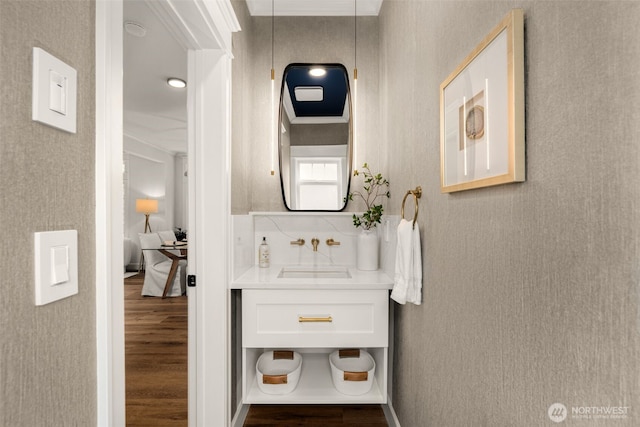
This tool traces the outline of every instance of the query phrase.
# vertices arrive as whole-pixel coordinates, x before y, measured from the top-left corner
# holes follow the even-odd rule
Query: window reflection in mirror
[[[352,130],[351,121],[351,100],[349,88],[349,80],[346,68],[339,64],[291,64],[286,67],[283,77],[280,100],[278,143],[282,192],[286,208],[295,211],[341,211],[346,205],[345,198],[348,194],[351,171]]]

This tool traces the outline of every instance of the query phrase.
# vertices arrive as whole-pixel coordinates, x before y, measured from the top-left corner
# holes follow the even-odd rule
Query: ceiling
[[[125,135],[157,147],[171,153],[187,153],[187,136],[186,89],[174,89],[167,84],[168,77],[177,77],[186,81],[187,77],[187,53],[170,34],[147,3],[142,0],[124,0],[124,22],[134,22],[145,28],[147,33],[141,38],[124,31],[124,127]]]
[[[170,34],[149,4],[152,0],[124,0],[124,23],[131,22],[138,24],[146,30],[145,36],[139,37],[124,30],[124,130],[126,136],[154,146],[173,154],[186,153],[187,139],[186,89],[175,89],[168,86],[166,80],[170,77],[177,77],[187,81],[187,53]],[[274,14],[281,16],[353,16],[355,5],[359,16],[377,16],[383,0],[274,0]],[[272,0],[247,0],[247,5],[251,14],[255,16],[271,16]]]
[[[377,16],[379,12],[383,0],[273,0],[273,14],[279,16],[353,16],[357,5],[357,16]],[[271,16],[272,12],[272,0],[246,0],[249,11],[252,16]]]

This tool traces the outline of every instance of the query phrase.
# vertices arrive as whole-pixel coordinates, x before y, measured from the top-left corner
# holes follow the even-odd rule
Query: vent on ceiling
[[[311,101],[323,101],[323,87],[319,86],[299,86],[294,88],[294,90],[296,101],[302,102]]]

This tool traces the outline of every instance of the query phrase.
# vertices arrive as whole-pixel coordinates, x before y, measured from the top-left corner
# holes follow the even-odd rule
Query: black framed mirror
[[[342,211],[346,205],[345,199],[349,191],[352,157],[352,121],[351,98],[348,73],[342,64],[289,64],[284,70],[280,95],[278,131],[278,145],[281,185],[284,203],[290,211]]]

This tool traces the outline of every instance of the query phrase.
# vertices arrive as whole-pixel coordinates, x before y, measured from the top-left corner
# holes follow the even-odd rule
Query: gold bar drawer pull
[[[299,316],[298,319],[299,323],[318,323],[322,322],[329,323],[333,321],[332,317],[331,316],[321,317],[313,317]]]

